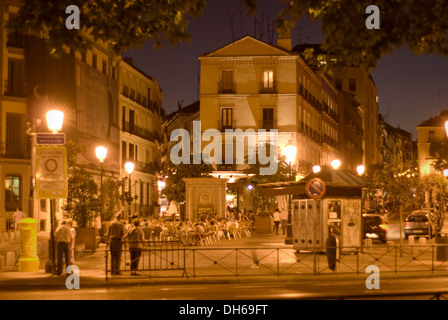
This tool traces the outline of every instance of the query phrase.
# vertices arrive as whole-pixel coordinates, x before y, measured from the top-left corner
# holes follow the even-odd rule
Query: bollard
[[[0,272],[3,271],[5,259],[6,258],[2,255],[0,255]]]
[[[13,266],[15,265],[16,257],[16,253],[13,251],[9,251],[7,252],[6,253],[5,262],[5,266]]]
[[[419,245],[426,245],[427,243],[427,241],[426,237],[422,237],[420,238],[419,239]]]
[[[371,248],[373,245],[372,239],[368,238],[367,237],[364,241],[366,249],[367,248]]]
[[[37,221],[31,218],[26,218],[19,221],[20,249],[20,257],[18,263],[18,272],[35,272],[39,271],[39,259],[37,253]]]
[[[409,236],[408,239],[408,244],[410,245],[414,245],[415,243],[415,236]]]

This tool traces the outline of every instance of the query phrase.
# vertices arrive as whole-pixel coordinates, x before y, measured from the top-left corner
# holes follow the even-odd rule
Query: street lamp
[[[48,129],[54,134],[57,134],[62,128],[64,116],[64,112],[57,110],[51,110],[47,112],[46,117]],[[51,245],[51,268],[53,275],[55,272],[56,261],[55,259],[56,257],[54,227],[55,203],[55,199],[50,199],[50,222],[51,224],[50,229],[51,233],[50,237]]]
[[[317,174],[318,173],[321,171],[321,167],[318,165],[316,165],[312,167],[312,169],[313,173]]]
[[[131,175],[134,170],[134,168],[135,166],[133,162],[126,162],[125,165],[125,170],[128,172],[129,176],[129,197],[128,201],[129,207],[129,217],[131,217],[131,209],[132,199],[131,182]]]
[[[292,161],[295,157],[297,152],[297,147],[289,140],[283,150],[283,154],[286,158],[287,163],[288,161],[289,167],[289,176],[291,179],[292,173]],[[287,232],[285,240],[285,244],[292,244],[293,242],[292,227],[292,208],[291,204],[292,200],[292,196],[290,193],[289,198],[288,218],[287,225]]]
[[[359,176],[360,174],[360,176],[364,174],[365,170],[365,166],[363,165],[359,165],[357,168],[357,172]]]
[[[107,148],[106,148],[102,146],[98,146],[95,150],[96,153],[96,157],[99,159],[100,163],[100,171],[101,169],[100,176],[100,189],[101,209],[101,224],[104,220],[104,211],[103,206],[104,208],[103,193],[103,188],[102,184],[103,178],[103,163],[107,155]]]
[[[341,161],[337,159],[336,159],[332,161],[331,164],[332,168],[335,170],[336,170],[340,167],[341,163]]]

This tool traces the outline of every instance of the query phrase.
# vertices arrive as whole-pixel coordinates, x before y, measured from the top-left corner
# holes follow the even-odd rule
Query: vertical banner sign
[[[55,147],[49,146],[36,146],[36,182],[37,198],[42,199],[46,199],[67,198],[68,194],[67,162],[66,148],[62,146]]]

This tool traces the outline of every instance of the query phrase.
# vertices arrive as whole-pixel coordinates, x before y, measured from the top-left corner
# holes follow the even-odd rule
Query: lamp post
[[[100,211],[101,217],[101,222],[102,224],[105,218],[104,215],[104,211],[103,188],[102,184],[103,178],[103,164],[107,154],[108,149],[102,146],[99,146],[95,149],[96,153],[96,157],[99,159],[100,163],[100,189],[101,209],[101,213]]]
[[[57,134],[62,128],[63,121],[64,117],[64,112],[57,110],[52,110],[47,112],[46,117],[48,129],[54,134]],[[55,203],[54,198],[50,200],[50,221],[51,225],[50,229],[51,235],[50,233],[51,249],[51,272],[54,274],[56,270],[55,268],[56,264],[56,254],[54,228]]]
[[[128,173],[129,177],[129,197],[128,201],[129,207],[129,217],[131,217],[131,209],[132,199],[131,182],[131,175],[134,170],[135,165],[134,164],[133,162],[126,162],[125,165],[125,169]]]
[[[283,150],[283,154],[286,158],[286,160],[289,166],[289,177],[291,180],[292,174],[292,162],[296,155],[297,149],[295,145],[293,145],[290,139]],[[289,197],[288,206],[288,215],[287,228],[287,232],[285,240],[285,244],[293,244],[292,225],[292,196],[290,193]]]

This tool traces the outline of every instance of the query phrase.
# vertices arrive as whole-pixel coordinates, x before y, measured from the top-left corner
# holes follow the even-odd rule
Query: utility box
[[[298,199],[293,201],[293,249],[301,251],[325,251],[325,242],[328,236],[330,228],[334,229],[338,239],[342,251],[352,251],[361,246],[362,223],[361,216],[361,199],[324,198],[322,199]]]

